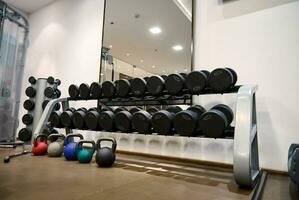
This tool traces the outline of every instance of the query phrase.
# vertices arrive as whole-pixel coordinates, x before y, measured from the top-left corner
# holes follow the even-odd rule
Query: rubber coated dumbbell
[[[176,95],[180,94],[183,90],[185,87],[186,89],[185,83],[187,75],[186,73],[180,73],[178,74],[172,74],[168,75],[165,81],[165,85],[167,93],[174,95]]]
[[[178,106],[170,106],[165,110],[161,110],[153,114],[152,119],[152,124],[153,130],[159,134],[161,134],[166,135],[171,134],[174,132],[173,129],[173,120],[175,116],[175,114],[183,110],[182,109],[182,108]]]
[[[30,141],[32,136],[32,130],[28,128],[23,128],[19,131],[18,135],[18,139],[25,142]]]
[[[74,128],[74,124],[73,126],[72,120],[71,118],[73,114],[76,110],[75,108],[69,108],[67,109],[63,112],[62,112],[60,116],[61,124],[64,126],[62,127],[69,128]]]
[[[72,123],[76,129],[85,130],[87,129],[87,127],[84,120],[87,110],[86,108],[80,108],[76,110],[71,117],[72,121]]]
[[[187,110],[181,111],[176,114],[173,120],[173,123],[175,131],[180,135],[185,136],[194,136],[199,133],[200,129],[199,122],[198,124],[201,115],[206,111],[202,106],[198,105],[193,105],[195,106],[190,106]]]
[[[26,88],[25,93],[27,96],[31,98],[35,96],[36,94],[36,89],[31,86],[30,86]]]
[[[236,72],[232,69],[228,68],[219,68],[212,71],[209,76],[209,85],[211,88],[213,90],[217,92],[223,92],[228,91],[236,84],[237,80],[237,76]]]
[[[115,130],[114,120],[115,116],[116,113],[127,109],[123,108],[121,108],[119,109],[118,110],[114,112],[110,110],[103,111],[100,113],[99,120],[99,126],[105,131],[111,131]]]
[[[90,98],[90,86],[86,83],[82,83],[81,85],[80,83],[79,90],[79,97],[81,97],[81,99],[85,99],[86,100]]]
[[[50,87],[47,87],[44,91],[44,95],[49,98],[59,98],[61,95],[61,91],[59,89]]]
[[[130,86],[132,87],[130,87],[132,95],[138,97],[144,96],[147,90],[146,89],[146,80],[143,78],[135,78],[130,80]]]
[[[49,100],[44,100],[42,104],[42,109],[44,110],[49,102]],[[59,110],[61,108],[60,103],[56,103],[55,107],[54,105],[54,110]]]
[[[73,99],[78,99],[79,97],[79,87],[76,85],[73,84],[69,86],[68,90],[69,96]]]
[[[33,85],[36,83],[36,78],[32,76],[31,75],[28,79],[29,83]]]
[[[33,100],[29,99],[28,99],[24,101],[23,106],[26,110],[30,111],[34,109],[35,104]]]
[[[51,85],[55,84],[55,85],[59,86],[61,83],[62,82],[58,79],[55,79],[51,76],[50,75],[47,79],[47,82]]]
[[[92,108],[88,110],[85,115],[84,120],[85,123],[87,128],[90,130],[94,130],[97,131],[101,130],[101,128],[99,124],[100,110],[96,108]]]
[[[52,126],[58,128],[62,128],[64,127],[61,122],[61,116],[62,112],[60,111],[53,111],[55,112],[51,112],[49,119],[49,121],[51,125]]]
[[[25,114],[22,118],[22,122],[26,125],[28,125],[32,124],[33,120],[33,116],[32,115],[28,113],[29,114]]]
[[[147,112],[149,111],[142,110],[135,113],[133,115],[132,121],[132,125],[133,129],[137,131],[138,133],[147,134],[152,132],[151,122],[152,116],[153,113],[154,115],[154,108],[150,108],[152,109],[148,109],[151,113]],[[156,111],[158,111],[157,109]]]
[[[163,92],[165,88],[165,80],[167,77],[167,76],[163,78],[162,76],[155,75],[150,77],[149,78],[147,82],[146,81],[146,86],[147,90],[151,95],[156,96],[161,95],[162,91]]]
[[[93,99],[97,99],[101,97],[102,89],[101,84],[97,82],[93,82],[90,86],[90,97]]]
[[[111,81],[104,81],[102,84],[102,93],[103,97],[110,98],[112,98],[115,94],[116,90],[115,85],[115,83]]]
[[[116,129],[122,132],[128,133],[133,131],[132,124],[133,114],[136,112],[140,111],[141,109],[137,107],[136,107],[134,108],[133,108],[129,111],[126,110],[118,112],[115,116],[114,119]]]
[[[202,71],[193,71],[188,74],[186,78],[186,86],[189,91],[193,94],[198,94],[202,92],[208,85],[209,77],[210,73],[209,72],[205,70],[200,70]]]
[[[289,148],[288,155],[288,173],[292,182],[296,185],[299,190],[299,161],[298,163],[299,157],[299,144],[291,144]]]
[[[220,104],[215,106],[210,110],[206,112],[200,117],[200,121],[199,121],[201,129],[205,136],[215,138],[220,138],[225,137],[225,131],[230,125],[233,120],[234,116],[232,109],[228,106],[223,104]]]
[[[130,94],[131,88],[130,90],[131,86],[130,81],[125,79],[120,79],[122,80],[118,80],[113,83],[115,83],[115,87],[117,95],[120,97],[128,97]]]

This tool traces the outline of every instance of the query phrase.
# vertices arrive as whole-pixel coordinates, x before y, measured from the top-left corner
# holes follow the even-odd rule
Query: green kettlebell
[[[50,134],[48,137],[48,146],[47,153],[48,151],[48,156],[53,157],[60,157],[62,155],[64,148],[64,142],[65,136],[62,134]]]
[[[95,151],[95,146],[96,146],[94,141],[90,140],[82,140],[77,143],[76,148],[77,158],[80,163],[90,163],[92,159],[93,155]],[[83,144],[85,144],[88,143],[92,144],[92,146],[91,148],[87,147],[83,147]]]

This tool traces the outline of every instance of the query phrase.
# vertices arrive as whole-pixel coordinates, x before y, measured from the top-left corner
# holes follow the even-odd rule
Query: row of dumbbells
[[[128,80],[125,79],[113,81],[104,81],[102,84],[95,82],[90,85],[86,83],[83,83],[79,86],[72,84],[69,88],[69,96],[73,99],[85,99],[110,98],[118,97],[122,98],[131,97],[141,97],[149,95],[152,96],[159,96],[167,94],[170,95],[180,95],[185,93],[196,94],[203,93],[206,89],[210,89],[215,92],[225,92],[230,91],[230,89],[234,87],[237,81],[237,74],[233,69],[227,68],[219,68],[212,71],[211,73],[205,70],[199,71],[193,71],[188,74],[184,73],[165,75],[160,76],[156,75],[150,77],[140,78],[136,78]]]
[[[34,117],[33,115],[36,104],[37,84],[37,80],[34,76],[30,76],[28,80],[30,84],[30,86],[26,88],[25,93],[28,98],[28,99],[24,101],[23,106],[26,111],[27,109],[27,113],[22,117],[22,121],[25,126],[26,124],[26,127],[21,129],[18,134],[18,138],[23,141],[30,141],[32,136],[32,128]],[[49,100],[53,99],[58,98],[60,97],[61,93],[58,87],[61,83],[60,79],[55,79],[51,76],[47,78],[47,86],[44,91],[44,100],[41,106],[44,109],[49,101]],[[43,131],[43,133],[48,135],[52,133],[56,133],[56,130],[51,127],[46,127]],[[58,105],[54,108],[57,110],[61,109],[60,108],[60,104],[56,104]]]
[[[92,108],[88,110],[85,108],[73,109],[75,108],[70,108],[63,112],[57,111],[51,113],[49,120],[52,126],[59,128],[65,128],[86,130],[105,131],[113,132],[118,131],[125,133],[136,132],[143,134],[157,133],[163,135],[172,135],[177,134],[183,136],[192,136],[203,135],[214,138],[222,138],[228,136],[227,130],[229,129],[234,116],[233,112],[230,107],[223,104],[219,104],[207,111],[204,107],[198,105],[192,106],[185,110],[183,110],[178,106],[170,106],[164,110],[160,110],[156,107],[152,107],[146,110],[136,107],[129,110],[121,107],[114,110],[110,108],[105,108],[100,110],[96,108]]]

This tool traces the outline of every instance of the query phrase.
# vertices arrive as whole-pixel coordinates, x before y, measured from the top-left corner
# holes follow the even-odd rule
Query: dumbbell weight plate
[[[69,96],[73,99],[77,99],[79,96],[79,90],[78,86],[77,86],[73,84],[71,85],[70,85],[68,90]]]
[[[33,120],[33,118],[31,114],[26,114],[22,117],[22,121],[25,125],[29,125],[32,124]]]
[[[151,128],[151,114],[150,114],[146,111],[142,110],[133,114],[132,122],[132,126],[137,132],[145,134],[150,132]]]
[[[114,121],[115,119],[115,125],[116,129],[122,132],[131,132],[132,128],[131,122],[133,117],[131,113],[127,111],[122,111],[118,112],[115,116]]]
[[[160,76],[154,75],[156,76],[151,76],[146,83],[146,87],[148,92],[152,95],[155,96],[161,94],[161,93],[164,89],[165,85],[165,80]]]
[[[131,85],[131,91],[133,95],[139,97],[144,95],[146,91],[146,81],[142,78],[135,78],[130,81]]]
[[[84,118],[85,123],[88,129],[93,130],[99,130],[100,128],[98,124],[100,122],[98,122],[100,114],[95,110],[91,110],[87,112]]]
[[[33,85],[37,82],[36,81],[35,77],[31,76],[28,78],[29,83]]]
[[[165,81],[167,77],[167,75],[161,75],[161,76]]]
[[[99,118],[99,124],[102,129],[106,131],[110,131],[114,129],[114,113],[110,111],[103,111],[105,112],[101,112]]]
[[[55,89],[55,98],[60,98],[61,94],[61,91],[59,89]]]
[[[170,133],[172,129],[172,121],[174,117],[174,114],[169,112],[165,110],[161,110],[161,111],[155,113],[152,117],[152,126],[155,132],[156,132],[159,134],[161,134],[166,135]]]
[[[61,113],[60,111],[57,111],[53,112],[50,114],[49,121],[53,127],[62,128],[62,125],[60,119]]]
[[[88,99],[90,96],[90,88],[88,84],[85,83],[81,83],[83,84],[80,84],[79,89],[79,96],[83,99]]]
[[[129,110],[129,111],[132,115],[137,112],[143,109],[139,108],[140,107],[134,107]]]
[[[229,124],[233,121],[234,115],[233,111],[232,110],[229,106],[223,104],[219,104],[211,108],[214,109],[221,111],[226,117]]]
[[[209,78],[209,85],[214,91],[219,92],[224,92],[230,89],[234,82],[234,77],[230,70],[222,68],[218,68],[214,70],[213,70],[210,75]]]
[[[118,96],[123,97],[127,97],[129,95],[130,91],[130,83],[129,81],[125,79],[122,79],[115,82],[115,84],[116,92]]]
[[[71,118],[72,120],[72,122],[75,128],[80,129],[85,129],[86,126],[85,125],[84,116],[85,118],[85,112],[81,110],[74,112]]]
[[[23,107],[27,110],[30,111],[34,109],[35,104],[33,100],[28,99],[24,101],[26,102],[23,103]]]
[[[47,87],[44,91],[44,95],[49,98],[52,98],[54,95],[54,89],[51,87]]]
[[[127,108],[123,107],[119,107],[114,110],[114,114],[118,114],[116,113],[123,111],[128,111]]]
[[[115,86],[113,82],[109,81],[104,81],[102,84],[102,93],[104,97],[109,98],[113,97],[115,93]]]
[[[160,110],[156,107],[151,107],[146,110],[149,114],[153,115],[155,113],[159,111]]]
[[[49,102],[49,100],[44,100],[42,104],[42,109],[44,110]],[[54,110],[59,110],[61,106],[59,105],[61,104],[57,103],[56,104],[54,108]]]
[[[28,86],[30,87],[27,87],[25,93],[27,96],[32,98],[33,97],[36,95],[36,91],[32,86]]]
[[[208,82],[208,77],[205,72],[199,71],[193,71],[189,73],[186,79],[186,85],[189,91],[194,94],[198,94],[203,91],[206,87]]]
[[[183,110],[182,109],[180,106],[168,106],[166,109],[168,112],[176,114],[177,113]]]
[[[47,78],[47,82],[52,85],[55,83],[55,79],[51,76],[50,76]]]
[[[185,79],[183,75],[179,74],[169,74],[165,81],[165,85],[166,89],[169,94],[174,94],[172,95],[178,94],[183,90],[185,83]]]
[[[72,114],[73,116],[73,111],[69,110],[67,110],[63,112],[62,113],[60,116],[61,123],[64,127],[68,128],[72,128],[73,126],[71,118]]]
[[[31,129],[27,128],[23,128],[19,131],[18,136],[19,140],[26,142],[31,140],[32,134],[32,133]]]
[[[238,77],[237,78],[237,74],[233,69],[229,68],[225,68],[227,69],[231,72],[234,78],[233,85],[235,85],[237,81]]]
[[[99,84],[101,83],[93,82],[90,87],[90,94],[91,98],[96,99],[101,97],[102,89],[101,85]]]
[[[226,128],[228,124],[226,117],[221,111],[217,110],[209,110],[209,111],[203,114],[200,119],[199,122],[201,129],[205,136],[213,138],[220,138],[224,137],[224,131]]]

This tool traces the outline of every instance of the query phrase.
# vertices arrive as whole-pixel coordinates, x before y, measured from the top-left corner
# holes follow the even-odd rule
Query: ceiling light
[[[176,45],[172,47],[174,49],[172,50],[179,51],[183,50],[183,47],[180,45]]]
[[[156,68],[155,64],[154,66],[153,64],[152,68]]]
[[[186,72],[189,70],[185,69],[185,73]]]
[[[162,32],[162,30],[158,27],[153,27],[148,30],[153,34],[158,34]]]
[[[140,62],[143,63],[145,61],[141,59]]]
[[[129,57],[130,55],[130,53],[126,53],[126,56]]]
[[[112,45],[109,45],[110,50],[112,47]]]

